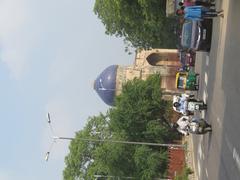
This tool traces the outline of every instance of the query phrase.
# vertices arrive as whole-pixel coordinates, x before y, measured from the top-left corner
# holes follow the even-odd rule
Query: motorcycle
[[[197,111],[200,110],[198,111],[205,110],[207,109],[207,104],[205,104],[202,100],[190,99],[188,102],[187,106],[187,110],[191,112]]]
[[[211,125],[207,123],[204,119],[200,118],[195,118],[195,117],[189,122],[188,127],[188,132],[192,134],[204,134],[208,132],[211,132],[212,130],[212,129]]]
[[[191,95],[181,94],[183,95],[175,95],[173,98],[173,109],[177,112],[182,113],[184,115],[193,115],[195,111],[199,111],[206,110],[207,108],[207,104],[205,104],[202,100],[198,100],[196,99]]]
[[[211,125],[207,123],[204,119],[198,117],[186,116],[182,116],[182,117],[178,119],[175,123],[172,124],[172,127],[178,131],[180,133],[186,136],[190,134],[188,133],[195,134],[199,134],[199,135],[207,133],[212,131]]]

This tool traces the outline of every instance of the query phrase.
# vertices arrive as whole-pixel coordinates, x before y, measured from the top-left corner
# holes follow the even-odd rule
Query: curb
[[[185,137],[184,136],[184,141],[187,143],[186,156],[185,156],[187,168],[188,167],[194,172],[188,176],[188,179],[191,180],[199,180],[198,177],[197,170],[195,164],[194,150],[193,143],[193,139],[191,133],[189,136]]]

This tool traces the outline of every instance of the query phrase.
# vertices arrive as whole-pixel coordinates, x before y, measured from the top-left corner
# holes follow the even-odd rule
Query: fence
[[[168,148],[168,178],[171,179],[172,179],[177,175],[181,173],[184,167],[185,163],[185,153],[184,148],[178,147],[172,147]]]

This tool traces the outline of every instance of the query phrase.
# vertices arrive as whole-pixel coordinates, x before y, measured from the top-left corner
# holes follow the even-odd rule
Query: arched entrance
[[[146,59],[149,64],[153,66],[176,66],[180,67],[180,64],[177,52],[160,52],[158,53],[152,53],[149,55],[148,55]]]
[[[157,53],[153,53],[151,54],[146,58],[149,64],[153,66],[160,66],[162,65],[161,61],[168,61],[169,59],[167,55],[167,54],[160,53],[162,54]]]

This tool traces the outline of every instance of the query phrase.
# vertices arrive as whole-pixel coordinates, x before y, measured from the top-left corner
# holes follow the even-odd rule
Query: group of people
[[[173,109],[177,112],[178,112],[184,115],[174,123],[172,125],[177,131],[184,135],[188,135],[190,133],[189,132],[197,134],[204,134],[207,132],[212,131],[211,125],[207,123],[204,119],[193,116],[195,110],[205,110],[207,109],[207,105],[202,101],[194,99],[194,95],[182,94],[179,96],[174,96],[173,103]],[[180,9],[177,9],[176,14],[177,15],[185,19],[186,20],[200,20],[200,21],[204,19],[218,17],[218,16],[223,17],[224,17],[223,10],[217,11],[216,10],[215,6],[215,2],[205,1],[205,2],[201,0],[183,0],[183,2],[179,2]],[[199,126],[199,129],[195,129],[198,128]],[[193,126],[195,127],[190,127]]]
[[[183,116],[176,121],[178,122],[173,123],[173,128],[177,130],[180,133],[186,136],[190,134],[188,133],[199,134],[204,134],[212,131],[212,128],[210,124],[209,124],[203,119],[196,117]]]
[[[174,123],[172,125],[174,129],[175,129],[180,133],[184,135],[189,135],[189,132],[197,134],[204,134],[207,132],[212,131],[211,125],[207,123],[204,119],[196,117],[197,116],[189,116],[190,114],[186,115],[188,114],[186,113],[190,102],[192,101],[197,103],[198,102],[202,102],[195,99],[194,100],[194,95],[189,95],[184,93],[184,94],[179,95],[175,95],[173,98],[173,108],[175,111],[180,113],[184,115]]]
[[[186,115],[187,109],[187,103],[189,98],[193,97],[193,95],[183,94],[182,94],[178,96],[174,96],[173,109],[177,112],[182,113],[180,114]]]
[[[210,18],[217,17],[217,16],[224,17],[223,10],[217,11],[216,11],[215,7],[215,3],[211,2],[207,2],[199,1],[198,0],[194,2],[190,0],[184,0],[184,2],[179,2],[180,9],[177,9],[176,14],[176,15],[185,17],[184,18],[184,19],[197,20],[202,20],[206,18]]]

